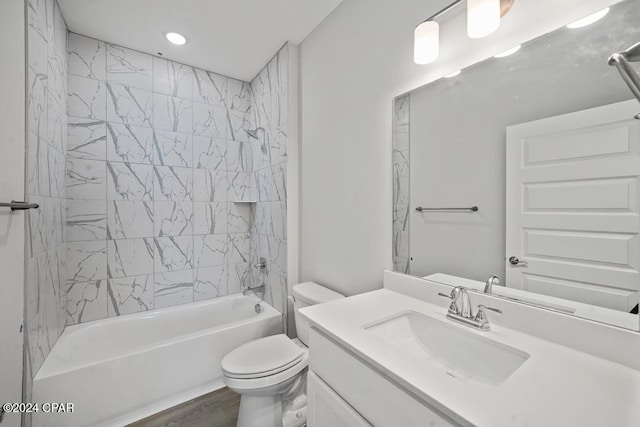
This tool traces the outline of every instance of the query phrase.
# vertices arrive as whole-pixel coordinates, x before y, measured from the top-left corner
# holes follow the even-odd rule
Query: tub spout
[[[259,286],[251,287],[246,287],[243,291],[243,295],[247,295],[251,293],[259,293],[264,296],[266,290],[266,286],[264,283]]]

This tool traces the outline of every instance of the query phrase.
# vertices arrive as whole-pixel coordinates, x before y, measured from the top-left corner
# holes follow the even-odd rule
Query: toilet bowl
[[[308,322],[299,316],[298,310],[304,307],[343,298],[344,296],[312,282],[306,282],[293,286],[295,321],[299,339],[291,339],[283,334],[258,339],[242,345],[228,353],[222,361],[223,379],[228,388],[242,395],[237,427],[283,427],[283,404],[288,412],[284,417],[287,421],[285,427],[303,426],[306,421],[306,371],[309,356],[307,347],[309,327]]]

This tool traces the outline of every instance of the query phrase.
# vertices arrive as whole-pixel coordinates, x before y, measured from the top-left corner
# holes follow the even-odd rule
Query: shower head
[[[265,129],[261,127],[260,127],[257,128],[252,130],[245,130],[249,137],[253,138],[254,139],[259,139],[258,133],[261,129],[264,133]]]
[[[637,43],[622,52],[612,54],[608,60],[608,64],[617,68],[626,84],[640,103],[640,77],[630,63],[640,61],[640,43]],[[640,115],[636,115],[635,118],[639,119]]]

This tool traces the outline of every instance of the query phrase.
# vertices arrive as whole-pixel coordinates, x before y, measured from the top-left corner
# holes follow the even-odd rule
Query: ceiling
[[[252,80],[287,40],[298,44],[343,0],[133,0],[58,0],[70,31],[155,55],[159,52],[166,58],[246,81]],[[183,46],[174,46],[163,37],[166,32],[179,32],[187,38],[187,44]]]

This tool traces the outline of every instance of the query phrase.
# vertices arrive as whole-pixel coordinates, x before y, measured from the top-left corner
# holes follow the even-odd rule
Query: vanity
[[[611,4],[591,26],[565,26],[435,81],[393,98],[393,271],[384,272],[383,289],[300,311],[312,323],[308,388],[309,427],[344,426],[640,427],[640,114],[640,106],[607,58],[640,42],[635,29],[640,18],[640,0],[624,0]]]
[[[310,388],[310,426],[340,425],[415,426],[433,425],[524,426],[640,426],[640,114],[640,105],[608,59],[640,42],[636,29],[640,14],[640,0],[621,0],[602,11],[600,19],[584,26],[567,25],[476,63],[400,95],[393,99],[393,219],[392,258],[394,272],[386,272],[381,290],[304,312],[315,326],[311,341]],[[452,305],[443,295],[459,300],[468,294],[469,303]],[[333,356],[314,360],[313,353]],[[638,63],[629,66],[639,73]]]
[[[482,304],[503,312],[485,311],[491,330],[483,331],[446,318],[450,302],[440,295],[452,292],[450,286],[398,273],[385,272],[384,289],[301,310],[311,323],[308,393],[309,404],[308,423],[310,427],[345,426],[637,426],[640,420],[640,337],[631,331],[617,330],[623,333],[610,335],[610,344],[622,347],[603,355],[583,341],[570,337],[583,334],[584,328],[592,328],[592,338],[607,332],[608,326],[589,322],[561,313],[474,293],[469,294],[472,310],[476,314],[477,305]],[[621,358],[618,350],[623,350],[636,357]]]

